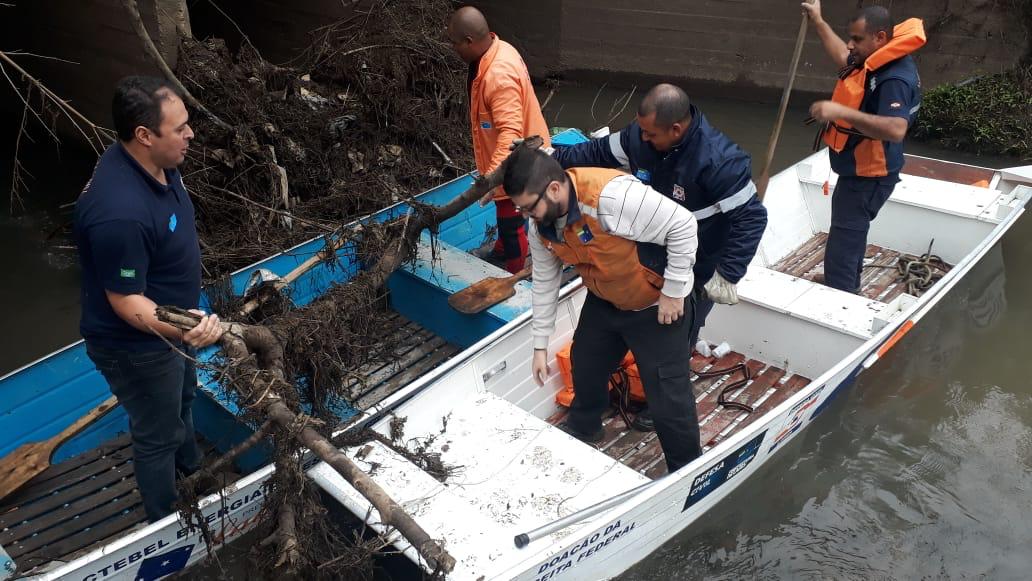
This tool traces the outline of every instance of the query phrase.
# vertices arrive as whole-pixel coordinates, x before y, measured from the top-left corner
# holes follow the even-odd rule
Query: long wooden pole
[[[786,85],[783,92],[775,125],[768,144],[763,171],[757,181],[757,194],[760,201],[764,199],[770,176],[770,169],[777,143],[783,123],[799,62],[807,31],[807,26],[809,18],[807,14],[803,14],[801,24],[799,29]],[[809,4],[814,0],[807,0]]]

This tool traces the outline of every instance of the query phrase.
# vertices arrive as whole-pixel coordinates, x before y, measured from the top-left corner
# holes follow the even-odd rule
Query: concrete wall
[[[20,65],[96,123],[110,127],[110,105],[113,88],[118,79],[129,74],[158,74],[146,57],[142,44],[130,25],[130,20],[120,0],[60,0],[34,1],[22,0],[7,13],[0,13],[7,31],[13,33],[0,39],[0,50],[18,49],[63,60],[15,57]],[[159,50],[170,66],[174,67],[178,54],[177,25],[189,31],[186,0],[140,0],[139,5],[144,23]],[[7,86],[0,84],[0,101],[6,109],[15,109],[20,113],[20,103]]]
[[[768,98],[783,86],[801,16],[794,0],[525,0],[479,0],[472,3],[484,9],[494,30],[519,48],[536,78],[557,74],[572,78],[601,75],[615,85],[621,76],[649,76],[694,84],[738,87],[743,98],[766,93]],[[129,74],[154,72],[129,24],[120,0],[19,0],[13,8],[0,7],[0,50],[18,49],[68,60],[77,64],[20,57],[25,66],[91,118],[109,125],[110,90],[119,77]],[[239,41],[238,25],[272,63],[287,61],[310,43],[314,30],[344,18],[367,18],[363,11],[369,0],[221,0],[216,3],[230,18],[215,11],[207,1],[191,3],[196,15],[187,15],[187,0],[139,0],[145,24],[171,66],[177,60],[176,24],[189,30],[191,17],[200,37],[211,34]],[[1009,68],[1027,51],[1027,33],[1016,16],[1007,11],[1008,2],[996,0],[880,0],[890,5],[897,18],[916,16],[924,18],[931,40],[918,56],[925,87]],[[808,39],[796,84],[798,90],[822,93],[831,90],[834,70],[812,32]],[[826,0],[826,18],[842,30],[857,1]],[[0,85],[0,107],[20,112],[20,104],[10,91]]]
[[[797,0],[535,0],[514,3],[507,0],[483,0],[472,2],[486,12],[493,29],[525,50],[524,55],[535,76],[558,73],[573,77],[587,73],[614,75],[643,75],[680,81],[730,84],[743,89],[783,87],[801,19]],[[876,3],[890,5],[895,18],[919,17],[924,19],[930,42],[917,54],[925,87],[1011,68],[1026,51],[1027,33],[1014,13],[1008,11],[1007,3],[994,0],[884,0]],[[820,46],[815,33],[809,32],[796,83],[800,91],[828,92],[834,81],[834,68]],[[859,2],[825,1],[825,19],[841,32]],[[554,35],[558,26],[559,42],[539,43],[542,35]]]

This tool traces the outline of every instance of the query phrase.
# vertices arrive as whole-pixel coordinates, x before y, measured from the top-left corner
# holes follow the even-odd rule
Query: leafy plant
[[[948,147],[981,153],[1011,155],[1027,160],[1032,159],[1032,65],[1024,65],[1006,73],[985,76],[956,84],[939,86],[925,93],[913,135],[918,138],[938,140]]]

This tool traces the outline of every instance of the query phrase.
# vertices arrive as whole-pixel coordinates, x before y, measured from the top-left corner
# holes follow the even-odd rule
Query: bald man
[[[456,54],[469,65],[468,84],[472,140],[477,171],[483,176],[494,170],[509,155],[509,146],[515,139],[538,135],[543,138],[546,146],[550,146],[549,131],[544,119],[525,64],[516,49],[492,33],[483,14],[474,7],[463,7],[451,14],[447,29],[447,36]],[[495,201],[498,238],[493,250],[495,256],[504,260],[505,269],[514,274],[523,268],[528,249],[524,220],[502,188],[488,194],[481,200],[481,205]]]
[[[564,168],[587,166],[621,168],[694,213],[698,223],[698,249],[694,272],[696,303],[695,317],[689,339],[693,346],[714,303],[733,304],[738,302],[736,284],[744,275],[757,250],[767,222],[766,210],[756,195],[756,188],[751,178],[751,156],[710,124],[681,88],[664,82],[650,89],[640,103],[636,120],[617,133],[570,147],[557,148],[554,156]],[[642,430],[652,430],[651,414],[644,412],[635,419],[635,427]]]

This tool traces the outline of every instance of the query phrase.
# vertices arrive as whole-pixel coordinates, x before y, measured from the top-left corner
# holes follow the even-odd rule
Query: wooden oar
[[[807,31],[808,15],[803,13],[801,25],[799,29],[788,76],[788,80],[783,92],[775,125],[769,141],[763,171],[756,182],[758,198],[763,201],[770,177],[770,168],[785,115]],[[814,0],[807,0],[809,4]]]
[[[90,424],[104,416],[117,405],[117,399],[112,396],[90,411],[61,432],[46,441],[24,444],[0,460],[0,499],[2,499],[48,468],[54,451],[62,444],[79,433]]]
[[[480,281],[450,296],[448,300],[449,305],[458,311],[467,314],[474,314],[482,311],[513,296],[515,292],[514,286],[518,281],[528,278],[531,273],[531,266],[529,265],[520,271],[508,277],[491,277]]]

